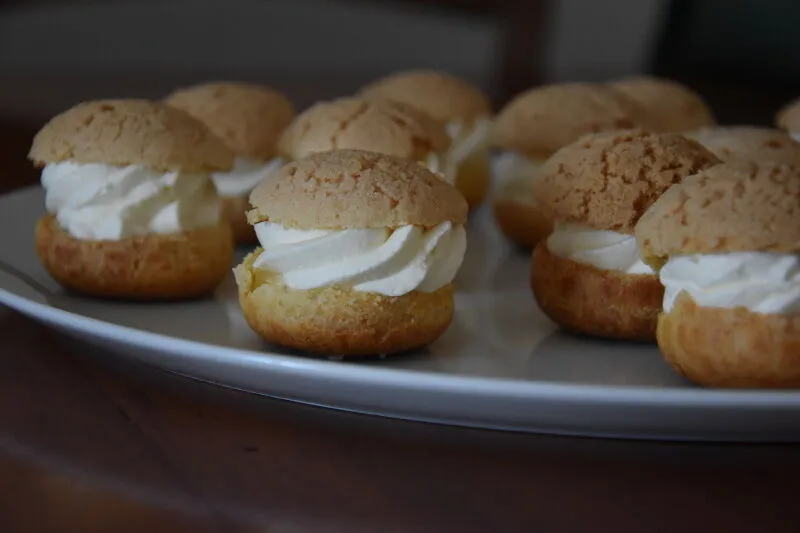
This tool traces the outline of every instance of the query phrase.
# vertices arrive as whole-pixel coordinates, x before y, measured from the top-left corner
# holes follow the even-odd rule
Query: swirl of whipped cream
[[[686,291],[699,306],[725,308],[743,307],[755,313],[791,315],[800,313],[800,255],[762,252],[736,252],[721,254],[683,255],[670,257],[660,271],[660,279],[665,288],[664,311],[670,311],[680,293]]]
[[[653,270],[641,260],[634,236],[607,230],[597,230],[576,224],[562,223],[557,223],[553,233],[547,238],[547,247],[554,254],[560,257],[587,264],[603,270],[609,270],[632,274],[654,274]]]
[[[75,238],[86,240],[117,240],[150,233],[166,234],[215,225],[220,220],[220,201],[213,184],[207,176],[176,173],[162,173],[140,166],[115,166],[97,163],[81,164],[69,161],[48,164],[43,170],[41,180],[46,193],[45,200],[47,210],[55,215],[61,227]]]
[[[237,197],[249,194],[263,179],[276,170],[283,166],[284,162],[282,158],[278,157],[271,159],[266,163],[242,157],[236,157],[233,168],[227,172],[212,173],[211,177],[220,195],[224,197]]]
[[[534,160],[516,152],[505,151],[496,155],[492,161],[492,173],[495,186],[495,198],[527,205],[536,205],[533,189],[540,168],[543,162]]]
[[[294,290],[303,290],[336,285],[348,286],[357,291],[377,293],[388,296],[401,296],[412,291],[433,292],[451,282],[454,278],[463,260],[466,247],[466,234],[463,226],[445,222],[427,230],[418,226],[408,225],[394,229],[384,228],[361,228],[338,230],[302,230],[287,228],[275,223],[262,222],[255,225],[255,230],[263,250],[254,263],[254,268],[270,270],[281,274],[285,285]]]

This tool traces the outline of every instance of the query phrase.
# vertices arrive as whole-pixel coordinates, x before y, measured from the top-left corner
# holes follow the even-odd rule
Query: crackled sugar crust
[[[673,254],[705,254],[747,251],[782,252],[797,253],[800,249],[800,170],[791,166],[772,163],[754,164],[738,164],[727,163],[707,169],[688,178],[662,195],[636,225],[636,238],[645,258],[664,258]]]
[[[610,84],[611,88],[621,92],[642,106],[647,112],[651,119],[651,124],[656,131],[667,132],[681,132],[714,125],[715,120],[709,108],[703,99],[694,90],[671,80],[642,76],[622,79]]]
[[[751,126],[734,126],[729,127],[705,128],[683,134],[688,138],[695,140],[704,146],[725,162],[760,162],[769,161],[800,166],[800,143],[795,142],[786,132],[774,129]]]
[[[519,95],[503,108],[494,122],[491,134],[491,144],[495,147],[534,157],[547,157],[559,149],[575,141],[585,134],[603,131],[647,126],[648,117],[645,110],[631,99],[619,92],[602,85],[579,83],[568,83],[535,88]]]
[[[293,119],[294,109],[290,101],[279,92],[268,87],[238,82],[213,82],[180,89],[169,95],[165,100],[169,104],[185,111],[203,122],[237,154],[254,160],[267,161],[275,155],[278,138]]]
[[[341,150],[315,154],[301,160],[289,163],[267,180],[261,183],[250,195],[252,210],[248,212],[248,220],[253,224],[267,220],[289,227],[308,229],[325,229],[395,227],[411,224],[429,228],[448,220],[456,225],[466,223],[468,207],[462,194],[421,165],[406,159],[357,150]]]
[[[111,165],[140,165],[159,171],[181,171],[187,173],[199,173],[230,170],[235,156],[205,125],[185,112],[162,103],[143,100],[104,100],[82,103],[54,117],[36,134],[28,157],[39,165],[69,160],[80,163],[103,163]]]
[[[398,156],[422,162],[430,153],[443,153],[449,148],[450,142],[444,125],[413,107],[395,102],[370,100],[361,98],[344,98],[337,100],[318,103],[297,117],[281,137],[279,143],[279,152],[288,159],[299,159],[313,153],[339,149],[357,149]]]
[[[413,106],[439,121],[446,122],[457,119],[471,121],[490,114],[491,108],[488,98],[478,89],[465,81],[443,72],[420,70],[397,73],[380,79],[363,88],[358,94],[369,99],[386,99]]]
[[[554,219],[582,224],[590,227],[632,234],[636,222],[657,198],[673,185],[680,182],[687,176],[721,163],[716,157],[697,143],[676,134],[658,134],[629,130],[588,135],[557,152],[541,169],[541,176],[534,186],[535,197]]]

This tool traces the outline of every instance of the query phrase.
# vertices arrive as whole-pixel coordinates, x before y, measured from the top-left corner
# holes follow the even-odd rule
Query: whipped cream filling
[[[467,159],[476,152],[486,148],[492,120],[488,117],[481,117],[469,122],[458,119],[450,121],[446,125],[446,130],[451,142],[450,149],[448,153],[448,157],[451,163],[456,169]]]
[[[800,255],[762,252],[737,252],[733,253],[671,256],[660,271],[659,277],[665,288],[664,311],[670,312],[679,294],[685,291],[691,296],[698,306],[706,307],[729,308],[744,307],[753,313],[791,315],[800,313]]]
[[[266,177],[283,166],[284,162],[282,158],[276,157],[266,162],[262,162],[242,157],[237,157],[231,170],[227,172],[212,173],[211,177],[220,195],[226,197],[237,197],[247,195]]]
[[[521,154],[511,151],[504,151],[493,157],[491,169],[495,189],[494,198],[527,205],[536,205],[533,188],[543,161],[533,160]]]
[[[216,225],[220,218],[220,201],[212,181],[205,175],[182,174],[178,172],[162,173],[137,165],[118,166],[96,163],[81,164],[69,161],[47,164],[42,172],[41,180],[44,190],[47,211],[54,214],[61,227],[78,240],[118,240],[150,233],[166,234]]]
[[[489,119],[478,119],[472,124],[468,126],[462,121],[451,121],[446,125],[447,133],[451,140],[450,150],[443,154],[431,152],[422,163],[431,171],[440,175],[450,184],[455,183],[460,165],[474,152],[485,147],[487,141],[489,129],[491,123]]]
[[[440,154],[432,152],[427,155],[424,161],[420,161],[420,163],[432,172],[441,176],[448,183],[453,184],[455,181],[457,173],[457,169],[452,164],[451,160],[449,160],[447,154]]]
[[[599,269],[614,271],[630,274],[654,274],[653,270],[641,260],[636,241],[634,236],[607,230],[597,230],[577,224],[565,223],[557,223],[553,233],[547,238],[547,248],[554,254],[563,258],[591,265]]]
[[[302,230],[287,228],[273,222],[262,222],[255,225],[255,231],[263,250],[253,263],[254,268],[269,270],[281,274],[284,285],[295,290],[306,290],[334,285],[350,287],[357,291],[376,293],[388,296],[400,296],[413,291],[434,292],[452,281],[461,265],[466,249],[466,233],[463,226],[445,222],[429,229],[408,225],[395,228],[361,228],[338,230]]]

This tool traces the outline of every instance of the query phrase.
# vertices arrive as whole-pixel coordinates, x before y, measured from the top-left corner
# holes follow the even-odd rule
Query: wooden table
[[[743,532],[800,531],[796,503],[800,480],[800,452],[792,446],[712,445],[574,439],[473,430],[388,420],[304,406],[218,388],[113,357],[64,337],[0,306],[0,532],[115,532],[380,532],[591,531],[648,532],[700,531]],[[24,161],[25,142],[0,137],[3,190],[22,185],[35,177]]]

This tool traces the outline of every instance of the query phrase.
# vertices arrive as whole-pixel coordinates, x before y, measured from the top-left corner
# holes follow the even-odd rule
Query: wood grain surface
[[[793,507],[800,473],[800,456],[793,446],[712,445],[573,439],[485,431],[412,423],[344,413],[259,397],[200,383],[127,361],[65,338],[5,309],[0,310],[3,359],[0,369],[0,523],[3,531],[119,532],[150,531],[339,531],[346,532],[398,531],[584,531],[602,524],[601,531],[797,531],[798,519]]]

